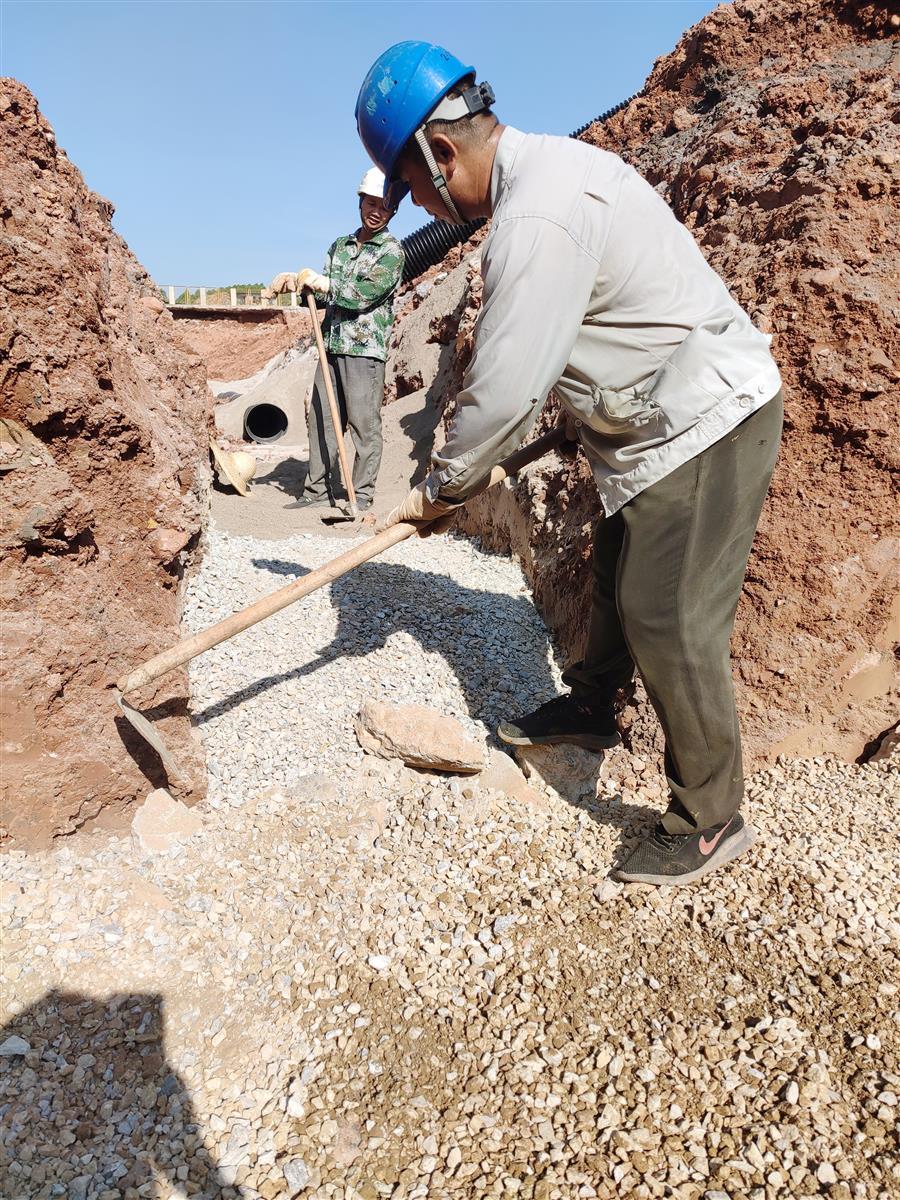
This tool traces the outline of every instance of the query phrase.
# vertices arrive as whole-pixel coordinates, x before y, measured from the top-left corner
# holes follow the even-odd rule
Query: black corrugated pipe
[[[581,126],[570,134],[569,137],[574,138],[578,138],[589,129],[591,125],[600,122],[604,122],[625,108],[642,93],[639,92],[632,95]]]
[[[405,255],[403,282],[407,282],[417,277],[430,267],[441,261],[451,247],[466,241],[485,223],[485,218],[480,218],[462,225],[457,225],[436,219],[401,240]]]
[[[452,247],[468,240],[486,222],[484,217],[461,225],[457,225],[439,220],[435,220],[408,235],[401,241],[405,254],[403,282],[409,282],[440,261]],[[623,109],[641,93],[636,93],[575,130],[568,136],[578,139],[593,123],[604,122]]]

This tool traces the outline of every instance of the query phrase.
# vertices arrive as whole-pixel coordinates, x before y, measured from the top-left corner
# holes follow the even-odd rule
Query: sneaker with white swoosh
[[[754,831],[745,824],[740,814],[735,814],[728,822],[688,835],[669,834],[660,823],[650,836],[640,843],[613,874],[618,880],[676,886],[692,883],[743,853],[750,847],[755,837]]]

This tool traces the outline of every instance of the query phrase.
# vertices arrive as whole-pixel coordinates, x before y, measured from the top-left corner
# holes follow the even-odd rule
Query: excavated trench
[[[772,333],[786,375],[790,429],[739,615],[736,660],[743,713],[754,753],[830,751],[855,760],[896,720],[896,693],[889,681],[896,632],[891,470],[896,469],[895,402],[900,354],[892,311],[896,239],[896,125],[891,119],[891,54],[897,31],[880,5],[753,2],[711,13],[655,71],[638,97],[580,133],[628,157],[664,193],[756,320]],[[252,375],[302,335],[304,315],[241,312],[223,339],[205,313],[156,315],[153,284],[111,230],[109,204],[89,192],[23,86],[4,80],[1,137],[10,217],[3,232],[9,307],[19,331],[4,368],[8,413],[41,441],[40,465],[19,463],[3,477],[8,524],[3,537],[12,599],[4,624],[14,648],[5,661],[5,818],[20,845],[65,835],[92,819],[119,821],[148,785],[140,748],[122,743],[104,687],[118,672],[179,637],[178,581],[203,521],[207,494],[206,397],[200,366],[178,348],[189,330],[213,380]],[[534,483],[534,497],[516,497],[517,542],[492,514],[476,515],[470,530],[499,547],[519,546],[550,628],[566,653],[579,645],[587,523],[594,514],[590,481],[563,468]],[[421,385],[405,397],[404,421],[443,406],[465,361],[467,325],[456,357],[456,296],[417,327],[414,309],[398,326],[401,347],[430,344],[444,361],[443,376],[398,364],[395,373]],[[195,796],[203,792],[203,770],[184,713],[184,678],[176,675],[147,700],[194,776]],[[302,412],[270,395],[249,416],[259,446],[301,444],[305,436]],[[286,364],[286,390],[302,398],[309,365]],[[434,263],[434,229],[419,234],[433,258],[417,261],[418,244],[408,243],[409,271]],[[241,411],[233,436],[244,437],[248,420]]]
[[[633,711],[633,746],[606,756],[535,756],[528,781],[505,760],[475,778],[428,773],[361,751],[352,718],[365,699],[424,701],[480,737],[525,694],[544,699],[560,682],[527,582],[563,653],[578,642],[593,491],[579,463],[531,471],[468,527],[482,541],[416,539],[194,664],[194,730],[185,711],[186,679],[140,699],[195,779],[194,812],[149,807],[130,838],[82,837],[45,853],[3,855],[0,1191],[11,1196],[205,1195],[555,1200],[759,1194],[880,1200],[898,1180],[894,861],[885,816],[900,799],[896,761],[781,760],[750,775],[746,811],[760,834],[750,856],[697,887],[673,893],[615,884],[608,868],[650,829],[665,799],[645,710]],[[789,436],[746,585],[734,647],[742,709],[754,751],[813,725],[840,750],[892,722],[874,688],[889,648],[891,363],[900,361],[886,294],[896,253],[883,75],[859,66],[888,17],[875,6],[759,0],[718,7],[656,68],[641,97],[604,128],[656,183],[672,177],[709,255],[756,318],[773,330],[788,381]],[[15,701],[4,769],[17,845],[42,844],[100,814],[112,827],[148,789],[112,718],[108,681],[178,637],[181,612],[198,629],[332,557],[339,537],[284,509],[302,454],[271,459],[251,500],[216,492],[206,548],[179,603],[178,569],[207,512],[207,400],[201,372],[144,276],[21,86],[2,83],[0,133],[15,224],[15,312],[25,334],[12,345],[13,418],[30,430],[64,418],[67,431],[23,462],[3,443],[10,522],[5,703]],[[478,304],[477,270],[465,260],[407,297],[390,371],[420,385],[385,406],[389,445],[413,448],[384,473],[384,500],[405,489],[464,367]],[[811,146],[800,181],[780,175],[812,96],[816,114],[854,142]],[[41,305],[20,306],[24,278],[46,297],[46,252],[60,263],[52,328]],[[226,346],[211,377],[246,383],[286,345],[230,368]],[[285,355],[284,386],[301,393],[310,362]],[[56,219],[41,198],[52,190],[81,220]],[[89,533],[97,552],[72,558],[64,549]],[[39,362],[21,349],[41,344],[49,329],[58,340]],[[705,113],[710,83],[728,74],[721,102]],[[856,680],[843,709],[829,680]],[[507,552],[519,548],[528,583]]]

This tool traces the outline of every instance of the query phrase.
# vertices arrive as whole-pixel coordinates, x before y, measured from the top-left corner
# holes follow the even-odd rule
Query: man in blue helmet
[[[490,86],[475,83],[475,70],[436,45],[404,41],[379,56],[362,85],[355,113],[366,151],[386,175],[385,200],[394,207],[406,191],[435,217],[456,222],[489,216],[493,225],[482,247],[483,298],[472,356],[445,446],[433,456],[431,471],[387,520],[435,521],[446,529],[457,505],[481,488],[491,468],[527,435],[552,387],[592,468],[605,513],[594,531],[592,606],[584,658],[563,675],[570,692],[500,727],[499,736],[513,746],[571,742],[599,750],[617,742],[613,698],[638,669],[664,730],[670,805],[654,831],[631,852],[617,872],[622,879],[662,884],[690,883],[746,851],[754,837],[739,813],[743,790],[740,737],[734,701],[729,642],[749,551],[778,451],[783,416],[780,379],[766,336],[757,330],[656,191],[617,156],[568,138],[528,135],[496,121]]]

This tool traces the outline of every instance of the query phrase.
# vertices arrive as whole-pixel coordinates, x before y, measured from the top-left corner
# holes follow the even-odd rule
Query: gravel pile
[[[212,802],[242,803],[269,786],[285,786],[311,771],[344,774],[357,768],[363,757],[354,732],[354,720],[364,699],[426,704],[458,719],[482,741],[501,719],[533,698],[539,703],[556,693],[560,675],[549,653],[546,632],[518,565],[508,558],[481,553],[463,538],[409,541],[199,658],[190,666],[193,708],[207,752]],[[202,628],[324,564],[356,543],[303,534],[278,542],[232,537],[213,528],[201,570],[188,587],[184,619],[191,631]]]
[[[897,923],[895,906],[897,762],[851,765],[820,759],[777,764],[750,779],[748,807],[761,838],[745,861],[689,890],[660,890],[611,882],[607,870],[653,822],[661,802],[656,765],[612,753],[574,803],[547,789],[516,800],[473,777],[439,777],[361,754],[351,730],[362,697],[430,702],[482,735],[515,695],[547,696],[558,678],[519,571],[459,540],[415,542],[200,660],[192,674],[196,708],[215,774],[201,829],[168,854],[146,854],[135,840],[91,837],[44,855],[11,854],[3,861],[3,1031],[0,1037],[1,1194],[12,1199],[63,1196],[92,1200],[157,1196],[304,1197],[321,1200],[671,1197],[693,1200],[780,1200],[784,1197],[885,1200],[898,1194]],[[191,626],[203,625],[333,555],[334,544],[310,538],[276,546],[214,536],[187,605]]]

